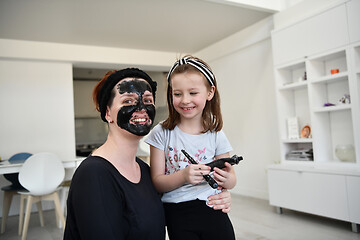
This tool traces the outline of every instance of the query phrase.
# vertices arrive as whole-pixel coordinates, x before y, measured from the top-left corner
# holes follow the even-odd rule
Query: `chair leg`
[[[62,210],[60,202],[59,196],[57,192],[55,192],[51,195],[53,195],[54,205],[55,203],[55,209],[59,218],[60,218],[61,224],[63,229],[65,229],[65,220]]]
[[[44,227],[44,218],[42,208],[41,198],[37,203],[37,206],[39,214],[40,221],[41,227]]]
[[[20,195],[20,202],[19,219],[19,224],[18,235],[21,236],[23,226],[24,216],[24,204],[26,197],[25,195]]]
[[[13,196],[14,194],[15,196],[16,192],[6,191],[4,191],[4,199],[3,203],[2,218],[1,230],[1,234],[5,232],[6,223],[9,212],[10,209]]]
[[[68,186],[64,186],[60,191],[60,201],[62,210],[64,213],[64,217],[66,214],[66,202],[69,190],[69,187]]]
[[[62,224],[61,223],[60,218],[57,211],[56,210],[56,205],[54,209],[55,210],[56,224],[58,228],[62,228]]]
[[[25,217],[24,221],[24,225],[22,233],[22,240],[26,240],[27,236],[27,234],[29,222],[30,217],[31,213],[31,209],[33,201],[33,196],[29,195],[27,198],[27,203]]]
[[[66,206],[66,202],[69,189],[69,187],[68,186],[64,186],[60,189],[59,194],[59,195],[61,207],[62,213],[63,211],[64,219],[66,216],[66,210],[67,212]],[[58,219],[57,218],[58,227],[61,228],[63,227],[60,220]]]

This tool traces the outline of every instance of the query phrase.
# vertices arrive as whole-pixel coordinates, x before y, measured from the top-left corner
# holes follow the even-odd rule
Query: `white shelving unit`
[[[338,101],[345,95],[356,96],[360,93],[350,88],[353,84],[354,78],[349,76],[349,70],[351,67],[349,63],[351,47],[346,47],[320,55],[312,57],[307,60],[307,69],[309,77],[309,95],[312,108],[311,115],[314,139],[314,153],[315,161],[321,163],[340,163],[347,164],[336,157],[335,152],[336,146],[345,144],[348,145],[356,146],[354,135],[354,126],[356,110],[351,102],[343,104]],[[356,154],[354,154],[354,157],[350,163],[357,165]],[[335,74],[331,74],[331,69],[339,69],[339,73]],[[323,106],[327,103],[336,104],[333,106]]]
[[[270,204],[276,206],[280,213],[282,208],[287,208],[351,222],[353,231],[359,232],[360,228],[360,93],[360,39],[356,39],[358,30],[360,23],[354,24],[353,18],[359,18],[353,13],[360,10],[360,0],[345,0],[337,5],[324,10],[316,15],[304,19],[293,25],[279,30],[273,31],[272,36],[274,56],[274,69],[279,122],[281,163],[268,166],[269,198]],[[288,123],[290,118],[297,118],[299,135],[302,128],[307,125],[311,127],[311,135],[307,138],[296,138],[290,133]],[[351,160],[341,161],[335,153],[338,145],[351,145],[354,149],[354,156]],[[312,149],[313,159],[306,159],[289,157],[290,152]],[[334,37],[334,32],[327,30],[327,23],[335,23],[341,28],[340,34],[336,33],[336,40],[331,43],[325,41]],[[338,102],[346,95],[350,95],[350,101]],[[317,37],[306,38],[312,33],[316,33]],[[293,38],[298,32],[302,33],[297,38]],[[338,73],[332,73],[333,69],[338,69]],[[292,53],[292,46],[298,46]],[[348,33],[352,31],[357,31],[354,35]],[[304,47],[300,41],[306,42]]]
[[[310,114],[308,90],[308,82],[305,78],[306,67],[305,66],[305,61],[300,61],[280,66],[275,69],[278,91],[277,91],[280,125],[281,147],[281,154],[283,162],[287,161],[286,154],[293,150],[304,149],[312,149],[312,138],[308,138],[290,139],[288,136],[288,132],[287,119],[293,117],[297,117],[299,126],[311,125]]]

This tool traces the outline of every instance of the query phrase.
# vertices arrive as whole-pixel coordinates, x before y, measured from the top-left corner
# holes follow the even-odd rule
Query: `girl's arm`
[[[202,164],[191,164],[186,168],[169,175],[165,175],[165,152],[152,146],[150,146],[150,168],[152,180],[155,187],[157,191],[162,193],[171,191],[182,186],[186,183],[197,184],[203,181],[203,175],[210,173],[210,167]]]
[[[225,163],[226,168],[222,169],[220,169],[216,167],[214,169],[214,178],[221,187],[228,189],[232,189],[236,184],[236,176],[235,172],[233,168],[230,163]],[[218,155],[214,158],[216,159],[225,158],[229,158],[230,156],[229,152],[224,154]]]

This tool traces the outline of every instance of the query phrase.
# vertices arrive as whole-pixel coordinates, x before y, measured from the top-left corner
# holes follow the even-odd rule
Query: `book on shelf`
[[[298,149],[296,150],[292,150],[288,153],[286,155],[286,159],[288,160],[305,161],[313,161],[313,149]]]

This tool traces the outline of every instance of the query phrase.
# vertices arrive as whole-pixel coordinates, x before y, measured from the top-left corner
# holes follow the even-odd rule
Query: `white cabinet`
[[[94,88],[97,83],[97,81],[93,81],[89,80],[88,81],[82,80],[78,80],[80,81],[73,81],[74,87],[74,102],[75,118],[94,118],[94,117],[98,118],[99,114],[96,110],[94,104],[92,100],[92,92]]]
[[[281,164],[269,166],[268,175],[270,204],[282,208],[287,208],[352,222],[354,224],[360,224],[360,91],[360,41],[355,41],[358,37],[360,26],[360,21],[353,22],[360,17],[353,10],[358,9],[360,0],[353,0],[345,2],[284,29],[274,31],[272,35],[274,59],[274,68],[280,137]],[[343,145],[352,147],[353,151],[348,151],[348,159],[343,158],[335,152]],[[309,129],[305,126],[310,126],[311,132],[310,136],[302,136],[301,130]],[[298,126],[290,124],[290,120],[296,119]],[[299,134],[293,134],[294,126]]]
[[[318,215],[351,222],[356,224],[360,224],[360,173],[355,171],[351,172],[339,170],[314,169],[316,168],[289,166],[273,165],[268,167],[269,198],[270,204],[275,206]]]
[[[274,54],[274,63],[279,64],[293,60],[298,59],[333,48],[343,46],[347,44],[349,40],[349,36],[348,32],[346,8],[345,3],[341,5],[330,9],[318,15],[310,17],[283,29],[273,31],[272,35]]]
[[[349,209],[349,213],[350,221],[356,223],[360,223],[360,187],[359,189],[360,183],[360,177],[358,176],[349,176],[346,178],[347,186],[347,193]]]
[[[346,3],[347,7],[348,19],[349,33],[350,41],[351,43],[355,42],[360,41],[360,29],[359,25],[360,19],[360,0],[353,0]]]
[[[348,200],[346,182],[346,176],[339,174],[332,174],[320,172],[316,172],[304,169],[300,170],[298,169],[283,169],[273,166],[268,169],[270,193],[269,199],[271,205],[277,206],[327,217],[335,218],[340,220],[349,221]]]

